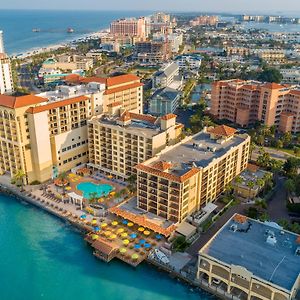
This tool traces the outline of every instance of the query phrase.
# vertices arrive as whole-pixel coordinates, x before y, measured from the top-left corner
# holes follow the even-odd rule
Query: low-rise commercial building
[[[210,240],[199,252],[197,278],[204,280],[208,280],[209,285],[218,285],[218,289],[222,289],[227,293],[242,299],[255,300],[253,299],[266,300],[286,300],[299,299],[297,293],[300,287],[300,236],[284,230],[275,223],[269,222],[263,223],[259,221],[251,219],[241,215],[235,214]]]
[[[182,125],[176,123],[176,115],[166,115],[160,118],[153,117],[149,115],[138,114],[126,111],[122,113],[121,106],[114,105],[107,114],[92,118],[88,123],[89,129],[89,165],[93,168],[101,171],[107,174],[123,179],[136,173],[134,166],[154,156],[166,147],[175,144],[178,140],[181,134]]]
[[[175,63],[179,66],[180,70],[199,70],[199,69],[201,65],[202,59],[201,55],[194,53],[192,54],[186,54],[180,55],[175,58]]]
[[[224,190],[227,185],[236,176],[246,168],[249,154],[250,137],[246,134],[242,135],[235,134],[235,129],[225,126],[217,126],[219,127],[207,129],[191,137],[188,137],[176,145],[168,147],[155,157],[148,160],[136,166],[137,170],[137,187],[138,207],[168,220],[175,222],[181,222],[192,213],[197,211],[208,203],[216,199]]]
[[[263,83],[255,81],[247,81],[235,79],[233,80],[217,81],[212,84],[211,108],[210,112],[216,119],[225,119],[246,127],[258,121],[260,121],[269,126],[275,125],[280,132],[290,132],[295,133],[300,132],[300,89],[296,86],[289,86],[272,83]]]

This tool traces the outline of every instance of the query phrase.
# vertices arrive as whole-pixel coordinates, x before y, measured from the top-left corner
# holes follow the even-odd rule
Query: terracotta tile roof
[[[167,114],[161,117],[162,120],[169,120],[177,117],[177,115],[170,113],[168,114]]]
[[[130,115],[131,119],[142,120],[142,121],[146,121],[150,123],[153,123],[154,124],[157,120],[158,119],[150,115],[146,115],[134,113],[130,112]]]
[[[107,255],[109,255],[113,252],[118,249],[118,247],[115,243],[107,241],[104,239],[100,237],[90,245],[92,246],[92,247],[101,252]]]
[[[30,107],[27,111],[29,113],[33,114],[45,111],[56,108],[61,107],[82,101],[88,100],[90,98],[86,96],[79,96],[77,97],[76,97],[59,101],[48,103],[44,105],[34,107]]]
[[[262,86],[269,89],[280,89],[284,88],[284,86],[276,83],[267,83]]]
[[[175,129],[179,129],[184,127],[184,125],[180,123],[176,125]]]
[[[118,102],[114,102],[107,105],[109,107],[115,107],[122,106],[122,102],[120,101],[116,101]]]
[[[247,165],[247,169],[252,172],[254,173],[258,171],[260,169],[259,166],[258,166],[254,164],[248,163]]]
[[[168,170],[171,166],[172,168],[172,164],[168,162],[163,161],[160,161],[156,162],[156,163],[152,165],[152,167],[161,171],[163,171]]]
[[[235,134],[236,130],[236,129],[233,128],[225,125],[220,125],[212,129],[209,129],[208,132],[211,133],[218,135],[225,136],[231,136]]]
[[[297,96],[300,96],[300,90],[291,90],[289,93],[289,94]]]
[[[166,228],[164,228],[154,223],[149,220],[143,215],[137,215],[128,211],[126,211],[116,206],[115,207],[109,208],[109,212],[115,214],[140,226],[142,226],[155,232],[164,235],[165,237],[169,237],[176,228],[176,227],[175,223]]]
[[[65,75],[64,79],[66,82],[75,83],[80,83],[82,79],[82,77],[78,74],[70,74],[66,76]]]
[[[103,78],[97,77],[93,76],[95,77],[89,77],[81,78],[80,82],[83,83],[87,83],[94,82],[106,84],[106,82],[107,78]]]
[[[6,57],[8,56],[4,53],[0,53],[0,59],[8,58]]]
[[[135,167],[138,170],[158,176],[175,182],[182,183],[199,172],[199,169],[195,168],[190,169],[190,170],[183,175],[181,176],[176,176],[176,175],[161,171],[149,166],[146,166],[142,164],[140,164]]]
[[[119,118],[119,120],[125,122],[131,120],[130,113],[127,111],[125,111]]]
[[[111,86],[123,84],[129,82],[140,80],[141,79],[137,76],[133,74],[124,74],[126,75],[121,75],[113,77],[110,77],[106,79],[106,83],[108,87],[112,87]]]
[[[242,224],[246,222],[247,221],[247,217],[243,215],[237,214],[236,214],[233,219],[234,219],[235,222]]]
[[[258,85],[256,85],[246,84],[242,86],[243,89],[252,90],[259,90]]]
[[[2,106],[10,108],[17,108],[24,107],[41,103],[47,101],[47,99],[33,95],[27,95],[18,97],[5,95],[0,95],[0,106]]]
[[[143,84],[141,83],[134,83],[132,84],[126,85],[119,87],[106,90],[104,93],[106,95],[112,94],[128,90],[129,89],[137,88],[143,86]]]

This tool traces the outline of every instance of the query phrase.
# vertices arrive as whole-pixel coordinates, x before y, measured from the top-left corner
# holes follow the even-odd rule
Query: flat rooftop
[[[128,125],[122,126],[118,124],[117,123],[118,117],[114,117],[102,116],[98,118],[99,123],[103,124],[104,125],[109,125],[110,128],[118,130],[122,129],[126,130],[126,133],[143,136],[147,138],[151,138],[155,136],[161,132],[161,130],[160,126],[146,121],[140,120],[131,120],[131,121]]]
[[[226,141],[221,144],[215,140],[211,138],[209,133],[203,131],[193,136],[191,139],[190,139],[185,142],[176,145],[170,149],[161,153],[154,159],[142,164],[151,166],[150,165],[154,164],[158,161],[165,161],[171,163],[172,167],[168,171],[168,173],[178,176],[183,175],[193,167],[203,168],[208,166],[213,160],[221,157],[227,153],[231,148],[237,146],[248,138],[248,134],[235,135],[230,139]]]
[[[300,245],[296,240],[299,236],[290,232],[283,230],[275,223],[264,223],[251,219],[247,218],[245,223],[241,223],[234,221],[235,217],[241,215],[234,215],[221,229],[214,238],[213,238],[198,252],[208,255],[229,265],[239,265],[251,272],[257,277],[270,282],[288,290],[291,290],[300,272],[300,255],[296,255],[296,250]],[[268,235],[273,235],[277,242],[273,244],[267,242]],[[233,231],[231,226],[236,226],[237,230]]]

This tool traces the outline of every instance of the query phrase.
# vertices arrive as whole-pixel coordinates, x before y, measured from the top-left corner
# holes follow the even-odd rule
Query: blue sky
[[[29,9],[33,8],[38,9],[64,9],[117,10],[154,10],[177,11],[195,11],[240,12],[274,12],[278,13],[283,12],[287,12],[294,14],[300,11],[300,0],[104,0],[53,0],[49,1],[39,0],[8,0],[0,2],[0,8]]]

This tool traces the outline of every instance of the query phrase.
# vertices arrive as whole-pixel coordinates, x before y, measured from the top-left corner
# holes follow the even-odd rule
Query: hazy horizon
[[[79,0],[72,0],[72,7],[69,3],[69,1],[53,0],[50,2],[45,3],[42,1],[32,0],[28,0],[25,2],[22,0],[11,0],[4,3],[0,4],[0,9],[25,9],[30,10],[34,9],[39,10],[94,10],[109,11],[161,11],[161,10],[169,12],[201,12],[232,13],[257,13],[266,14],[270,13],[277,14],[287,14],[300,17],[300,0],[253,0],[245,2],[242,0],[212,0],[208,2],[205,0],[185,0],[184,2],[181,0],[154,0],[150,1],[126,0],[112,0],[102,3],[96,0],[86,0],[84,3]]]

